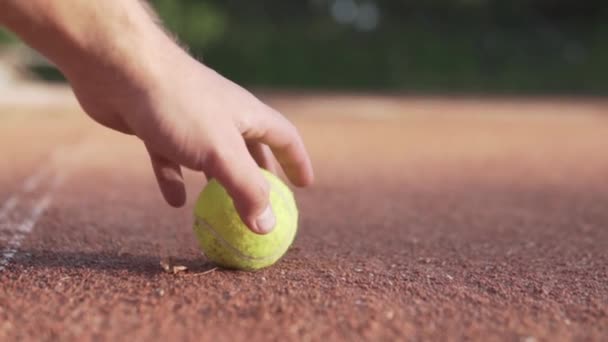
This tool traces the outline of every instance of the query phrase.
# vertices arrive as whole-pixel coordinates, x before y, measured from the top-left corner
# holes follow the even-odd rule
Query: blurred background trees
[[[605,1],[527,0],[430,0],[426,1],[386,0],[319,0],[297,1],[271,0],[244,1],[228,0],[151,0],[167,25],[193,54],[235,81],[251,86],[287,89],[333,89],[439,93],[558,93],[605,94],[608,90],[608,6]]]

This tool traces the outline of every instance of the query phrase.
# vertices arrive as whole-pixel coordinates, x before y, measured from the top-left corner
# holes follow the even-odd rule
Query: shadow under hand
[[[42,269],[50,268],[75,269],[86,269],[100,271],[127,271],[125,272],[149,276],[157,275],[165,273],[160,263],[161,257],[157,255],[137,255],[128,253],[96,252],[72,251],[60,251],[38,250],[32,249],[30,250],[21,250],[16,258],[12,260],[11,264],[18,267]],[[189,259],[183,258],[171,258],[172,264],[186,266],[189,273],[199,273],[206,272],[214,268],[214,265],[201,256]]]

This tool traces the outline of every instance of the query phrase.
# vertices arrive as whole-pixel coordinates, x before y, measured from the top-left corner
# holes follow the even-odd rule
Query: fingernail
[[[264,211],[259,215],[256,221],[256,224],[258,232],[264,234],[268,233],[272,231],[276,223],[276,218],[269,204]]]

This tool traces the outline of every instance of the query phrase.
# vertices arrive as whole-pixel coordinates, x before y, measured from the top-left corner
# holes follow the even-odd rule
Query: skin
[[[66,77],[85,112],[97,122],[112,129],[137,136],[145,145],[162,194],[169,204],[176,207],[184,206],[186,196],[181,167],[204,172],[205,176],[216,178],[229,192],[242,219],[255,233],[270,233],[276,221],[269,203],[269,185],[257,169],[259,165],[275,173],[281,166],[294,186],[309,186],[313,181],[313,172],[310,160],[300,136],[294,126],[279,113],[242,88],[191,57],[168,36],[146,4],[135,0],[0,0],[0,24],[17,34],[21,39],[53,61]]]

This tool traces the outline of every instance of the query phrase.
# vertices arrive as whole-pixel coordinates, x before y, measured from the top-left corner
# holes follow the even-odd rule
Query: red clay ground
[[[19,108],[7,104],[0,111],[0,151],[4,160],[0,179],[0,251],[7,264],[0,274],[0,340],[168,340],[379,340],[608,340],[608,125],[607,106],[600,103],[532,101],[269,96],[269,100],[299,125],[314,159],[318,181],[314,188],[297,192],[301,215],[299,237],[285,258],[274,267],[254,273],[215,270],[199,252],[190,227],[192,200],[204,183],[200,175],[188,173],[190,201],[185,210],[168,209],[159,194],[141,144],[134,139],[114,133],[93,124],[73,106]],[[158,263],[166,255],[191,268],[188,272],[175,275],[164,273]]]

